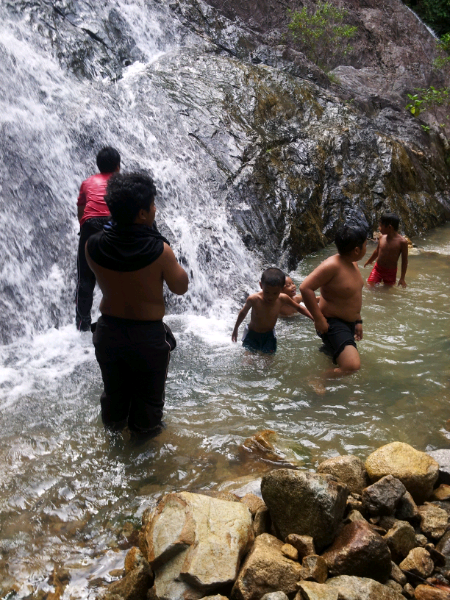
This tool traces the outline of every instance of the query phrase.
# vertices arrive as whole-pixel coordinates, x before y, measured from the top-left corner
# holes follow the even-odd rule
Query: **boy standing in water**
[[[360,341],[363,336],[363,331],[361,315],[363,279],[359,271],[357,263],[366,254],[367,234],[364,228],[345,225],[338,232],[334,241],[339,252],[322,262],[303,282],[300,287],[303,301],[313,317],[317,333],[324,343],[327,353],[331,355],[337,367],[333,371],[333,376],[353,373],[360,369],[360,359],[355,340]],[[320,288],[321,295],[319,303],[316,302],[315,291]]]
[[[283,288],[282,293],[287,295],[295,301],[298,305],[302,302],[302,298],[301,294],[296,294],[296,286],[291,277],[286,276],[285,284]],[[283,317],[288,317],[293,316],[299,314],[295,308],[290,305],[284,305],[281,307],[280,316]],[[319,297],[317,297],[317,302],[319,302]]]
[[[232,341],[237,342],[238,329],[251,308],[251,318],[243,340],[243,346],[249,350],[272,354],[277,350],[277,342],[274,329],[282,307],[287,306],[308,317],[312,318],[310,313],[291,298],[282,292],[286,278],[284,273],[279,268],[269,268],[263,272],[260,283],[261,292],[250,295],[238,316],[232,335]]]
[[[398,233],[399,223],[399,217],[393,213],[384,213],[380,219],[379,230],[381,234],[378,240],[377,246],[370,258],[365,262],[364,267],[372,263],[376,257],[377,260],[367,281],[372,286],[383,281],[385,285],[391,286],[395,285],[396,279],[398,258],[401,254],[402,259],[401,266],[401,275],[398,284],[405,288],[407,285],[405,281],[405,277],[408,263],[408,243],[406,239]]]

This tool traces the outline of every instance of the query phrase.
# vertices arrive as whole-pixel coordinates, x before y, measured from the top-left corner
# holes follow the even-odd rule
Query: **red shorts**
[[[372,270],[367,282],[371,284],[376,284],[382,282],[387,285],[395,285],[396,281],[397,267],[391,268],[386,268],[379,266],[377,262]]]

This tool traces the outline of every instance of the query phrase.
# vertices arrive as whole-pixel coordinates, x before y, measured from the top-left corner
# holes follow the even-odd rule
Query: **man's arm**
[[[306,306],[313,318],[316,330],[322,334],[328,332],[328,323],[321,310],[315,296],[315,291],[330,282],[337,272],[337,266],[329,258],[320,265],[309,275],[305,279],[300,286],[300,292]]]
[[[283,304],[284,305],[293,307],[298,312],[303,315],[313,320],[313,318],[310,312],[305,308],[298,303],[293,299],[285,294],[280,294],[280,298]]]
[[[249,311],[252,306],[252,301],[251,296],[249,296],[244,306],[239,313],[236,322],[232,335],[232,340],[233,342],[237,342],[238,329],[241,323],[242,323]]]
[[[378,257],[379,251],[379,239],[376,247],[374,251],[368,260],[364,263],[364,267],[365,267],[369,264],[373,264],[371,263]]]
[[[80,222],[84,214],[85,209],[85,205],[82,206],[78,205],[77,208],[77,217]]]
[[[398,285],[401,285],[404,289],[407,285],[405,279],[408,263],[408,244],[407,240],[403,240],[401,244],[401,275],[399,280]]]
[[[184,295],[188,289],[189,280],[186,272],[178,262],[172,250],[168,244],[164,243],[164,248],[162,256],[161,254],[162,270],[162,276],[170,291],[178,295]]]

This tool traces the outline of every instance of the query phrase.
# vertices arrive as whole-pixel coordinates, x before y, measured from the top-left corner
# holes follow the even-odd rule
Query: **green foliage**
[[[405,0],[405,3],[413,10],[417,13],[419,17],[439,35],[441,36],[450,32],[450,0]]]
[[[448,139],[450,133],[449,129],[450,125],[449,121],[450,117],[450,88],[445,88],[437,89],[432,86],[428,88],[417,88],[415,94],[408,94],[409,102],[405,108],[411,112],[411,114],[418,118],[420,114],[427,112],[431,113],[434,123],[443,133]],[[428,132],[431,126],[426,125],[422,125],[423,129]]]
[[[305,6],[299,11],[287,10],[291,20],[288,26],[291,39],[297,44],[310,60],[325,70],[333,69],[352,47],[348,45],[350,39],[354,37],[358,27],[345,24],[346,10],[338,8],[329,2],[318,1],[314,13],[310,13]]]

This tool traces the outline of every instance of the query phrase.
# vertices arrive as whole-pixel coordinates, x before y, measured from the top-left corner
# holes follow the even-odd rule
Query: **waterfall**
[[[224,193],[228,175],[226,164],[218,168],[201,138],[215,135],[214,120],[220,118],[220,108],[208,114],[195,98],[196,93],[212,95],[206,80],[192,78],[192,64],[199,60],[195,50],[205,42],[184,29],[166,3],[112,1],[100,5],[84,3],[75,16],[63,2],[56,10],[44,3],[37,10],[28,3],[3,3],[0,9],[1,18],[0,69],[2,85],[1,104],[1,212],[2,218],[0,286],[1,339],[5,343],[74,322],[74,292],[78,223],[76,219],[76,199],[81,181],[96,171],[95,154],[105,144],[116,146],[122,155],[122,170],[146,169],[155,179],[157,190],[157,224],[173,243],[174,251],[191,277],[189,294],[172,302],[172,310],[208,311],[214,304],[257,279],[252,259],[230,224]],[[218,141],[229,148],[236,144],[231,135]]]

